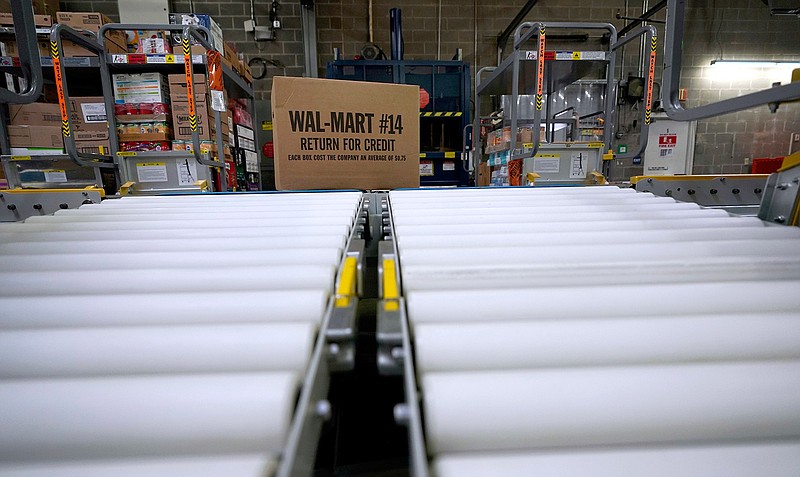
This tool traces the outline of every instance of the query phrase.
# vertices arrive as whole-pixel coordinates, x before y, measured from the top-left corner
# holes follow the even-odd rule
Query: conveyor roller
[[[428,461],[437,476],[608,475],[793,475],[800,466],[800,292],[800,229],[766,226],[764,222],[614,187],[392,191],[387,206],[394,249],[388,257],[397,258],[412,352],[392,354],[415,366],[406,380],[408,405],[412,407],[419,387],[421,419],[414,423],[414,412],[399,412],[409,417],[413,468],[419,476],[428,473]],[[418,447],[423,427],[426,448]]]
[[[361,192],[301,194],[214,195],[126,198],[0,226],[0,306],[4,310],[0,325],[0,476],[199,475],[260,476],[293,474],[297,465],[304,467],[315,451],[297,444],[319,430],[322,418],[306,408],[326,396],[328,383],[327,335],[345,259],[358,258],[357,219],[363,206]]]

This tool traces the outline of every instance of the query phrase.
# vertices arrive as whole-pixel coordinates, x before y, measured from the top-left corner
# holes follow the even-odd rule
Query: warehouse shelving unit
[[[459,61],[365,60],[344,60],[338,59],[327,64],[326,77],[334,79],[417,85],[428,94],[428,104],[420,103],[420,185],[425,186],[465,186],[469,184],[468,162],[466,151],[463,146],[465,129],[470,123],[470,101],[471,93],[469,64]]]
[[[476,74],[474,131],[481,131],[481,97],[510,94],[510,111],[502,111],[510,126],[510,140],[507,148],[491,154],[487,159],[490,166],[504,166],[514,162],[518,180],[533,172],[537,180],[545,183],[576,184],[584,183],[591,178],[591,173],[604,171],[603,160],[613,158],[610,152],[616,105],[615,63],[617,49],[641,37],[652,47],[648,50],[647,61],[649,73],[645,106],[642,110],[642,139],[637,149],[616,157],[620,159],[637,157],[645,150],[647,130],[650,123],[656,47],[656,29],[650,26],[640,28],[623,38],[618,40],[616,28],[608,23],[525,22],[515,30],[513,52],[499,66],[482,68]],[[605,87],[604,109],[592,115],[601,115],[604,121],[601,140],[585,142],[569,140],[559,143],[553,142],[554,124],[569,122],[556,117],[566,111],[550,111],[551,95],[579,81],[598,70],[602,72]],[[560,30],[602,31],[608,39],[606,48],[598,51],[547,51],[546,46],[547,31],[555,29]],[[519,99],[524,94],[534,97],[531,142],[518,143],[517,137],[520,130]],[[481,137],[474,141],[473,168],[476,172],[483,159]],[[535,38],[536,50],[525,50],[525,43]],[[542,124],[549,143],[544,144],[539,134]]]
[[[199,138],[194,133],[192,154],[168,151],[153,153],[120,153],[114,114],[114,102],[111,78],[114,73],[155,71],[164,73],[187,71],[184,54],[165,55],[105,54],[105,33],[110,30],[149,29],[178,32],[209,49],[210,45],[205,40],[209,34],[203,27],[172,25],[109,24],[102,27],[98,35],[101,40],[91,34],[81,33],[64,25],[57,25],[52,28],[36,28],[27,45],[32,51],[30,63],[39,63],[29,68],[27,58],[0,57],[0,72],[22,72],[24,77],[33,77],[26,82],[39,88],[44,80],[55,82],[59,92],[59,101],[62,105],[62,120],[66,122],[66,133],[70,132],[68,103],[69,94],[87,95],[101,91],[106,100],[107,119],[109,126],[109,150],[96,155],[78,152],[71,134],[65,134],[66,154],[41,156],[11,155],[6,129],[7,117],[5,106],[0,113],[0,155],[10,188],[72,188],[113,183],[118,185],[112,192],[119,190],[126,193],[160,193],[172,191],[208,190],[216,178],[221,190],[227,189],[226,173],[235,174],[235,170],[227,171],[222,159],[216,161],[199,153]],[[141,183],[138,179],[136,165],[148,160],[175,164],[175,174],[168,174],[168,183]],[[254,110],[252,88],[228,66],[221,65],[225,88],[232,97],[247,100],[250,112]],[[67,182],[25,182],[18,172],[33,165],[43,166],[48,170],[62,170],[67,176]],[[92,57],[61,57],[61,37],[67,38],[98,56]],[[39,58],[35,34],[49,36],[54,56]],[[207,70],[205,55],[191,55],[191,72],[200,74]],[[187,171],[198,171],[198,177],[190,183],[182,182],[177,164],[182,162]],[[224,147],[221,135],[221,119],[218,111],[215,116],[217,135],[216,140],[218,155],[223,156]],[[1,28],[0,34],[12,34],[16,28]],[[18,220],[25,217],[17,210],[9,219]],[[40,208],[36,213],[50,213],[55,210]],[[18,37],[21,54],[23,50],[22,38]],[[33,18],[24,25],[33,26]],[[41,80],[27,71],[34,71]],[[39,97],[38,91],[31,102]],[[219,171],[219,176],[215,177],[215,169]]]
[[[52,58],[40,57],[37,45],[37,35],[48,35],[51,28],[36,28],[31,4],[24,0],[11,0],[14,27],[0,27],[0,35],[13,37],[19,50],[19,57],[0,57],[0,72],[6,73],[7,88],[0,88],[0,158],[8,190],[0,191],[0,221],[18,221],[33,215],[45,215],[61,209],[75,208],[85,203],[99,202],[104,195],[104,191],[96,186],[102,184],[102,178],[98,169],[85,169],[75,165],[67,155],[12,155],[6,127],[8,120],[8,104],[25,104],[35,102],[41,94],[44,82],[53,80]],[[63,65],[71,70],[100,66],[98,58],[72,58]],[[11,86],[18,91],[10,91]]]

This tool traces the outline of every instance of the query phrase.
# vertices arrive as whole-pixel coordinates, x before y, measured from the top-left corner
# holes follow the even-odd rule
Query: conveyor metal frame
[[[0,222],[14,222],[23,220],[35,215],[47,215],[63,209],[75,209],[86,203],[99,203],[104,196],[104,190],[94,187],[88,187],[84,189],[22,189],[0,190]]]
[[[770,175],[765,186],[764,196],[761,203],[761,208],[758,214],[759,218],[768,222],[784,225],[800,226],[800,152],[786,158],[781,169],[777,172]]]
[[[357,332],[357,321],[358,299],[363,288],[365,249],[361,219],[365,215],[364,197],[362,196],[352,223],[350,236],[338,268],[334,294],[329,298],[325,315],[321,323],[310,363],[304,379],[285,447],[275,477],[310,477],[313,473],[318,443],[323,423],[331,417],[331,405],[327,400],[331,372],[352,370],[355,364],[355,339]],[[354,285],[347,297],[339,294],[341,282],[353,279]],[[354,259],[358,265],[348,270],[355,275],[347,278],[348,269],[345,263]],[[345,297],[348,302],[345,307],[336,302]]]
[[[395,405],[394,415],[396,423],[408,427],[409,449],[409,474],[414,477],[427,477],[429,473],[418,388],[416,377],[410,327],[406,312],[406,305],[402,295],[401,266],[396,242],[391,238],[395,236],[389,196],[387,196],[384,211],[388,220],[386,226],[391,233],[379,244],[379,295],[382,299],[378,301],[376,338],[378,342],[377,362],[380,373],[384,375],[402,375],[404,382],[405,402]],[[398,297],[387,296],[386,285],[393,282],[397,289]],[[385,275],[384,259],[394,264],[394,276]]]

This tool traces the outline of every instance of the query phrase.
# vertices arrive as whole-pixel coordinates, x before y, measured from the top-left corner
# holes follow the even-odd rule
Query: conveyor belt
[[[615,187],[396,191],[389,194],[391,231],[399,264],[416,374],[410,385],[419,388],[427,457],[436,476],[567,476],[578,475],[707,476],[795,475],[800,467],[800,229],[768,226],[759,221]]]
[[[242,476],[289,475],[284,460],[298,452],[298,438],[310,413],[305,407],[295,415],[295,406],[308,405],[311,388],[327,387],[322,353],[337,280],[353,236],[362,198],[359,192],[251,195],[240,197],[221,195],[123,198],[0,227],[0,372],[0,477],[98,475]]]

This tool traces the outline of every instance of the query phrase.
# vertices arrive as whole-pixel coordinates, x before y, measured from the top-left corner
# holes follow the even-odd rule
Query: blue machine
[[[336,60],[327,64],[326,77],[332,79],[417,85],[429,95],[429,103],[420,109],[420,186],[469,186],[469,175],[466,158],[462,157],[464,128],[470,123],[470,104],[471,90],[469,64],[459,61],[354,60]]]

